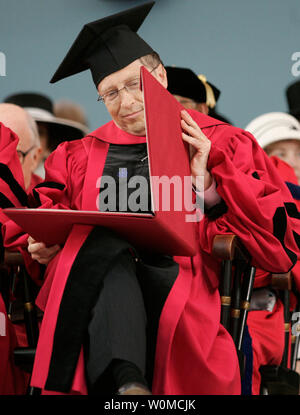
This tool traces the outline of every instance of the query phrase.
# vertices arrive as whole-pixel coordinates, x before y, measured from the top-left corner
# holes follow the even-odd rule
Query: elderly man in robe
[[[191,145],[191,177],[203,176],[206,208],[203,220],[197,224],[198,249],[194,257],[169,257],[142,252],[114,233],[105,228],[74,227],[64,246],[48,247],[30,237],[28,249],[34,260],[47,265],[46,278],[37,300],[38,305],[45,311],[32,376],[32,385],[43,389],[44,393],[90,393],[153,394],[240,394],[239,366],[234,344],[229,334],[220,323],[220,299],[218,290],[220,265],[212,256],[212,240],[216,234],[236,233],[247,246],[256,265],[274,272],[287,272],[297,260],[298,248],[294,235],[299,233],[299,223],[287,214],[283,204],[292,200],[284,184],[253,137],[244,131],[215,120],[196,111],[190,110],[181,112],[182,139]],[[48,158],[46,164],[46,182],[34,190],[34,194],[41,207],[86,210],[98,210],[99,188],[96,184],[100,176],[109,175],[116,177],[120,168],[127,168],[132,176],[141,166],[141,160],[147,160],[143,95],[140,89],[140,70],[144,65],[156,80],[167,88],[166,71],[157,54],[136,32],[153,5],[147,4],[88,24],[84,27],[52,79],[53,83],[89,68],[100,99],[105,105],[113,120],[80,140],[61,144]],[[277,220],[285,224],[283,233],[277,234]],[[149,326],[153,329],[150,346],[147,337]],[[143,175],[147,177],[147,168],[143,167]],[[147,303],[146,293],[152,300]]]

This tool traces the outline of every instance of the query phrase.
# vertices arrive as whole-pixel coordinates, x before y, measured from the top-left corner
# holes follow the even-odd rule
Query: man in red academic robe
[[[15,105],[9,104],[0,104],[0,185],[1,189],[0,208],[0,221],[2,228],[7,221],[7,217],[2,212],[3,208],[14,206],[18,207],[27,205],[27,196],[25,190],[25,181],[30,182],[31,168],[34,156],[33,154],[29,154],[33,148],[28,152],[34,139],[34,123],[23,109]],[[28,382],[28,375],[15,366],[13,359],[13,351],[16,347],[21,346],[19,333],[21,329],[16,332],[16,326],[12,324],[7,314],[6,304],[3,300],[8,298],[8,293],[5,291],[0,293],[0,316],[1,320],[0,327],[0,394],[25,394]],[[10,249],[19,249],[27,258],[28,262],[34,266],[39,265],[33,263],[26,252],[26,238],[21,229],[14,229],[13,235],[14,243],[10,245]],[[7,286],[7,281],[3,281],[2,287]],[[7,278],[9,277],[2,273],[1,278]],[[1,240],[1,250],[3,253],[3,246]],[[24,151],[25,155],[17,152]]]
[[[272,272],[287,272],[297,261],[298,248],[294,235],[299,233],[299,223],[288,215],[283,203],[292,201],[287,188],[256,142],[250,134],[194,111],[182,112],[182,137],[194,149],[191,164],[192,177],[203,176],[206,193],[218,193],[220,202],[209,208],[197,226],[198,251],[194,257],[157,258],[155,263],[141,261],[148,278],[140,282],[141,286],[148,283],[153,291],[152,300],[158,322],[153,383],[148,385],[154,394],[239,394],[241,389],[238,361],[234,344],[229,334],[220,323],[220,299],[218,289],[221,264],[212,257],[212,240],[216,234],[236,233],[253,256],[254,265]],[[45,311],[32,376],[32,386],[42,388],[45,393],[103,393],[105,384],[98,379],[107,379],[109,370],[116,383],[119,393],[149,393],[143,378],[145,371],[145,318],[141,291],[128,252],[132,248],[108,231],[87,226],[74,226],[64,246],[45,247],[43,243],[29,239],[29,251],[34,259],[47,265],[46,278],[36,302]],[[86,25],[53,78],[53,82],[89,68],[100,96],[113,120],[81,140],[61,144],[46,162],[46,181],[35,188],[32,194],[42,207],[98,210],[99,191],[98,180],[109,168],[127,166],[132,153],[141,154],[146,140],[142,93],[139,88],[139,70],[143,64],[162,85],[167,86],[166,72],[157,55],[135,32],[139,26],[129,21],[128,16],[137,16],[152,7],[152,3],[121,14]],[[156,280],[151,281],[152,274],[170,278],[163,287],[164,294],[152,287]],[[99,343],[103,352],[100,359],[95,348]],[[91,41],[90,33],[95,33],[95,38]],[[110,329],[118,326],[118,333]],[[88,345],[84,342],[88,331]],[[147,309],[148,319],[152,311]]]

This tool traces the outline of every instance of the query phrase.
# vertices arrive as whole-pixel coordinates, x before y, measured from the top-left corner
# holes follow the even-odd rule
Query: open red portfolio
[[[169,92],[148,72],[146,68],[141,67],[141,78],[144,100],[149,168],[152,209],[152,214],[124,212],[105,212],[51,209],[45,209],[9,208],[4,210],[5,214],[15,222],[27,233],[37,240],[42,241],[49,246],[56,244],[63,244],[66,240],[71,229],[74,224],[83,224],[108,227],[116,231],[134,245],[141,248],[170,255],[191,256],[196,253],[195,214],[192,210],[192,189],[188,145],[182,140],[181,119],[180,113],[183,108]],[[171,202],[167,209],[159,205],[158,200],[164,197],[163,186],[159,186],[159,191],[154,189],[154,178],[163,178],[167,178],[169,185],[168,196]]]

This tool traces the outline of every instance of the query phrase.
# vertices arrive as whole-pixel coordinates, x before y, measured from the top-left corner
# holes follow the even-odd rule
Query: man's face
[[[287,163],[293,168],[295,173],[298,180],[298,184],[300,184],[300,141],[291,139],[292,140],[284,140],[273,143],[269,145],[265,148],[266,153],[270,156],[276,156],[281,159]]]
[[[97,88],[100,96],[110,94],[114,91],[119,91],[116,98],[112,100],[104,98],[104,101],[108,111],[116,125],[121,129],[127,133],[139,136],[143,136],[146,134],[145,129],[144,106],[143,95],[139,88],[130,88],[130,91],[126,90],[125,85],[135,85],[135,81],[139,83],[140,73],[140,69],[142,65],[139,59],[137,59],[126,67],[104,78],[99,84]],[[167,85],[167,81],[166,72],[163,66],[160,65],[152,71],[152,74],[166,89]],[[152,68],[146,68],[151,72]]]
[[[17,150],[22,168],[24,179],[25,189],[27,190],[31,184],[31,180],[32,174],[36,168],[38,164],[39,154],[41,150],[38,146],[34,144],[34,142],[31,131],[28,132],[31,134],[24,134],[19,138],[19,142],[17,146]]]

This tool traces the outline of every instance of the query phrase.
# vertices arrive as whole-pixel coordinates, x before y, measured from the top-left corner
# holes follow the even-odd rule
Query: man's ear
[[[38,166],[41,160],[42,153],[42,149],[41,147],[37,147],[36,149],[35,147],[32,157],[33,161],[31,169],[32,172],[34,172]]]
[[[167,78],[167,74],[166,70],[162,64],[160,64],[157,69],[157,78],[162,85],[166,88],[167,88],[168,84]]]

